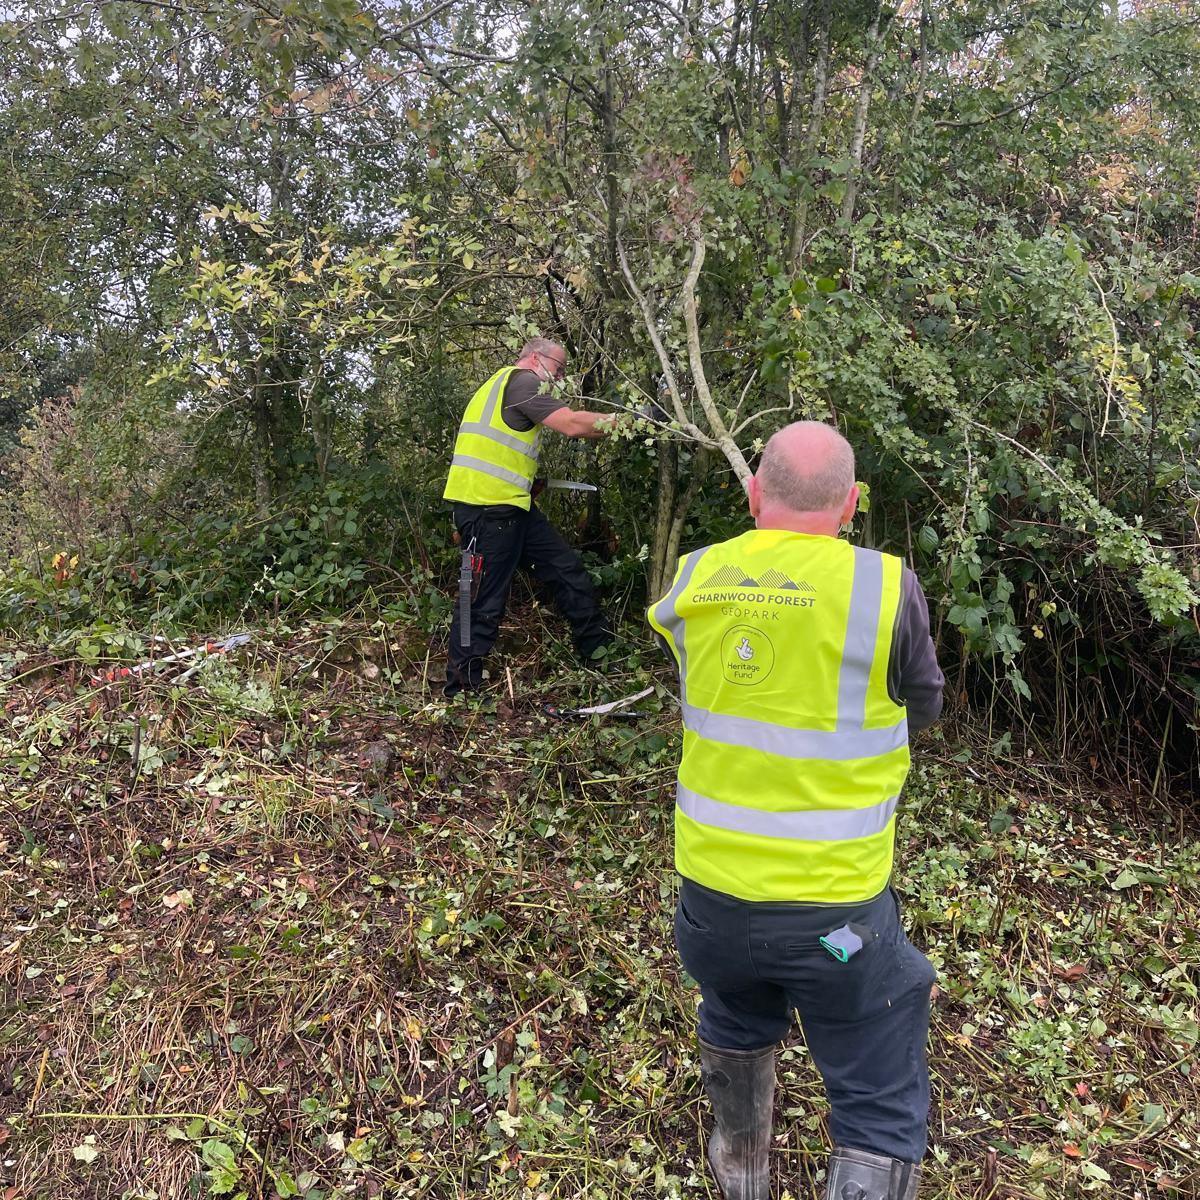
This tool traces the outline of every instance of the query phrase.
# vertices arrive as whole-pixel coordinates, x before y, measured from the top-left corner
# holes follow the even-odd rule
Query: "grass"
[[[155,674],[100,690],[85,686],[90,668],[66,654],[0,645],[0,989],[0,1196],[5,1200],[164,1200],[168,1197],[602,1198],[711,1196],[700,1153],[706,1123],[692,1038],[697,994],[679,974],[671,936],[670,793],[678,737],[668,675],[632,656],[625,675],[555,674],[539,630],[509,646],[511,678],[484,703],[443,705],[423,685],[431,669],[420,635],[345,621],[274,629],[230,661],[214,660],[182,684]],[[930,1056],[935,1074],[929,1198],[1200,1196],[1200,1123],[1195,1070],[1200,850],[1177,814],[1124,795],[1098,795],[1066,768],[972,759],[933,736],[920,746],[899,829],[898,881],[913,934],[939,968]],[[821,1088],[798,1034],[782,1056],[774,1154],[777,1197],[818,1195],[827,1142]],[[541,713],[544,699],[624,695],[653,678],[661,685],[639,721],[557,722]]]

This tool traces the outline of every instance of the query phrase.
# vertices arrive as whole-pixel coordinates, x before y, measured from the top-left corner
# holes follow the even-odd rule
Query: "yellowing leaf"
[[[94,1144],[94,1137],[89,1136],[84,1143],[73,1148],[72,1155],[75,1160],[86,1165],[92,1163],[99,1157],[101,1152]]]

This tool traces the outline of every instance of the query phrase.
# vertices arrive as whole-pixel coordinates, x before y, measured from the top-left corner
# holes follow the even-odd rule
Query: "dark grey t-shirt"
[[[932,640],[926,598],[914,572],[906,566],[903,570],[901,599],[897,614],[888,672],[888,689],[892,700],[906,706],[909,730],[914,732],[931,726],[941,714],[944,678],[937,661],[935,648]]]
[[[503,419],[514,429],[523,432],[531,430],[553,412],[569,407],[565,401],[549,392],[549,384],[541,381],[533,370],[517,369],[509,377],[505,386],[502,410]]]

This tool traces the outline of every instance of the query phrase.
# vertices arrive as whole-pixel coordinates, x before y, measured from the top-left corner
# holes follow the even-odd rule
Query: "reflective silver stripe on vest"
[[[499,397],[513,372],[509,371],[505,374],[501,374],[490,390],[481,415],[481,423],[490,424],[494,416]]]
[[[840,731],[862,730],[865,717],[868,686],[876,648],[876,636],[882,604],[883,562],[881,554],[854,546],[854,568],[846,631],[838,684],[838,706],[836,727]]]
[[[532,444],[514,435],[497,428],[493,424],[499,402],[505,385],[512,374],[510,370],[495,381],[488,394],[479,421],[475,422],[464,421],[459,427],[459,435],[466,433],[477,435],[516,451],[530,459],[535,467],[538,459],[540,443],[540,427],[536,432]]]
[[[485,461],[474,456],[457,453],[452,458],[452,466],[474,470],[512,484],[527,492],[531,490],[531,479],[515,472]]]
[[[883,557],[874,551],[853,547],[854,567],[844,647],[838,682],[838,711],[835,731],[806,730],[755,719],[710,711],[686,702],[686,671],[685,622],[674,608],[704,550],[694,552],[686,561],[675,587],[654,608],[656,620],[671,633],[680,663],[682,711],[685,728],[705,739],[792,759],[817,759],[841,761],[873,757],[903,748],[909,742],[906,716],[893,726],[875,729],[864,728],[868,686],[876,648],[876,636],[882,605]]]
[[[685,622],[676,609],[676,603],[690,581],[701,557],[709,547],[704,547],[690,553],[686,558],[671,589],[654,607],[655,620],[668,632],[674,644],[679,667],[681,702],[686,709],[686,681],[687,667],[685,637]]]
[[[879,756],[901,748],[908,742],[907,719],[903,718],[894,726],[875,729],[856,728],[819,731],[800,729],[749,718],[713,712],[682,701],[684,726],[705,739],[793,759],[819,759],[841,761]]]
[[[867,808],[844,810],[812,810],[777,812],[743,808],[719,802],[678,784],[676,797],[679,810],[698,823],[731,831],[775,838],[816,841],[846,841],[875,835],[886,830],[896,810],[899,797],[892,797],[881,803]]]
[[[460,426],[459,434],[471,434],[483,437],[491,441],[504,446],[521,454],[536,463],[537,457],[537,446],[524,441],[513,435],[505,433],[481,422],[465,422]]]

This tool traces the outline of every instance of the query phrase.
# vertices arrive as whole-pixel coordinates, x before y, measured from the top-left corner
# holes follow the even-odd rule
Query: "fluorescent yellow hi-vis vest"
[[[508,504],[528,510],[531,504],[531,490],[536,470],[541,430],[539,425],[528,431],[517,430],[506,423],[502,415],[504,387],[515,368],[510,366],[499,370],[478,389],[467,406],[458,433],[443,498],[467,504],[485,506]]]
[[[902,560],[833,538],[759,529],[683,557],[670,590],[648,613],[652,626],[665,636],[679,665],[684,734],[675,809],[676,869],[703,886],[747,900],[852,903],[873,897],[886,887],[892,870],[895,808],[910,765],[906,711],[888,695],[887,672],[901,592]]]

